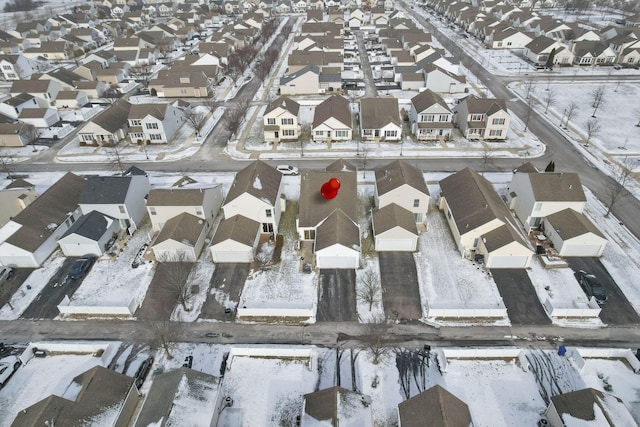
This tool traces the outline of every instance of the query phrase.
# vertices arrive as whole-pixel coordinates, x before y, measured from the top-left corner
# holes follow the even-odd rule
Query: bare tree
[[[594,109],[592,115],[593,119],[596,117],[596,113],[599,107],[601,107],[604,103],[605,90],[605,86],[601,85],[593,89],[591,93],[592,101],[592,105],[591,105]]]
[[[525,99],[530,99],[535,93],[535,88],[536,84],[534,80],[530,78],[525,81],[524,87],[525,95]]]
[[[155,348],[162,348],[164,351],[166,356],[169,360],[173,359],[172,351],[175,343],[179,341],[181,337],[181,331],[180,324],[176,322],[171,322],[167,320],[163,320],[159,321],[153,321],[148,323],[149,335],[149,344]]]
[[[386,341],[386,337],[389,329],[389,326],[384,318],[379,318],[374,320],[374,322],[367,324],[367,334],[363,337],[366,349],[372,354],[372,362],[375,366],[380,362],[380,358],[390,351],[390,347]]]
[[[546,114],[547,113],[549,108],[555,104],[556,98],[556,93],[553,91],[547,91],[543,97],[543,100],[545,107],[544,113]]]
[[[0,163],[2,167],[2,169],[6,175],[6,178],[12,180],[13,182],[14,177],[11,171],[11,167],[10,166],[14,163],[14,159],[12,155],[2,155],[4,156],[0,156]],[[2,146],[1,142],[0,146]]]
[[[202,103],[202,105],[206,108],[209,113],[213,115],[214,111],[220,106],[220,102],[216,99],[215,94],[212,94],[211,96],[204,99]]]
[[[606,195],[607,203],[607,210],[604,217],[608,218],[616,204],[617,204],[623,195],[630,194],[624,189],[637,162],[634,160],[630,159],[625,156],[625,158],[622,164],[614,175],[614,182],[608,186]]]
[[[418,392],[424,391],[427,387],[427,370],[430,366],[431,356],[431,350],[430,346],[425,345],[422,350],[416,350],[403,348],[395,350],[396,360],[396,364],[403,393],[407,399],[411,397],[411,387],[414,383]]]
[[[525,123],[524,132],[528,131],[528,127],[531,116],[533,112],[534,99],[532,95],[526,99]]]
[[[111,141],[107,147],[106,145],[107,154],[110,159],[110,164],[112,168],[116,168],[120,173],[120,174],[124,174],[125,170],[127,169],[121,154],[120,149],[117,142]]]
[[[175,298],[182,307],[184,311],[192,311],[188,304],[193,296],[187,279],[195,263],[190,261],[188,255],[182,251],[178,253],[166,256],[157,260],[168,264],[162,264],[156,273],[161,279],[161,288],[164,293],[168,294],[171,298]]]
[[[489,146],[486,142],[482,142],[483,146],[482,155],[481,160],[482,158],[482,174],[481,174],[483,177],[488,165],[491,161],[493,153],[493,147]]]
[[[148,88],[149,83],[151,80],[153,74],[153,70],[154,64],[150,63],[151,64],[143,64],[130,67],[128,72],[130,77],[132,77],[137,80],[142,84],[145,89]]]
[[[205,122],[206,114],[200,111],[196,111],[195,108],[190,108],[192,109],[187,110],[184,115],[185,119],[195,131],[196,137],[200,137],[200,131]]]
[[[233,135],[239,128],[243,118],[246,113],[248,106],[247,102],[239,102],[236,106],[226,110],[226,127]]]
[[[373,271],[369,269],[365,269],[359,276],[358,279],[359,285],[357,289],[357,297],[359,301],[368,304],[369,310],[370,312],[374,304],[377,304],[381,299],[382,290],[380,280],[377,274]]]
[[[577,111],[578,106],[576,102],[572,101],[565,110],[565,123],[564,128],[567,129],[569,125],[570,120],[574,117]]]
[[[592,137],[593,137],[597,136],[600,130],[600,126],[597,119],[593,118],[591,118],[585,122],[585,126],[587,137],[585,144],[586,145],[588,145]]]

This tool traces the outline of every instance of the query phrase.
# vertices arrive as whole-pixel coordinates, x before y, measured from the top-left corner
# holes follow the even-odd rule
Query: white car
[[[275,168],[279,171],[284,175],[294,175],[294,176],[299,174],[299,171],[297,167],[289,165],[279,165]]]
[[[22,364],[16,356],[8,356],[0,360],[0,386],[3,386],[8,380],[11,376],[18,368]]]

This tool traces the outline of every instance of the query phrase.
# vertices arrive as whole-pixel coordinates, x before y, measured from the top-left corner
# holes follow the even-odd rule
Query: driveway
[[[379,262],[384,311],[386,319],[400,320],[419,320],[422,316],[422,307],[419,290],[415,261],[412,253],[408,252],[388,252],[379,252]]]
[[[185,283],[188,277],[190,271],[193,267],[194,263],[158,263],[153,277],[142,305],[135,313],[136,317],[143,320],[170,320],[173,310],[178,302],[176,286],[171,283]]]
[[[551,324],[551,322],[538,298],[534,288],[525,269],[492,269],[491,273],[506,307],[509,318],[512,324],[527,325],[536,325]]]
[[[229,321],[234,319],[235,311],[245,282],[249,272],[250,263],[218,263],[215,267],[207,294],[207,298],[202,307],[199,319],[211,319],[223,321]],[[233,304],[233,312],[224,309]]]
[[[351,269],[320,269],[318,306],[316,316],[318,322],[357,321],[356,300],[356,277],[355,270]]]
[[[21,317],[28,319],[52,319],[59,315],[58,305],[67,295],[71,297],[82,283],[83,278],[65,280],[69,270],[73,264],[78,258],[67,258],[62,265],[45,286],[40,293],[32,302],[23,313]]]
[[[569,265],[574,271],[583,270],[594,275],[600,279],[606,291],[607,296],[607,300],[606,304],[602,305],[602,310],[600,314],[600,319],[605,323],[609,325],[625,325],[639,323],[640,318],[601,262],[596,258],[566,258]],[[630,280],[637,280],[637,278],[630,278]]]
[[[11,277],[7,279],[4,283],[0,284],[0,307],[4,306],[8,301],[10,301],[14,293],[21,287],[23,283],[29,276],[34,270],[33,268],[13,268],[13,273]]]

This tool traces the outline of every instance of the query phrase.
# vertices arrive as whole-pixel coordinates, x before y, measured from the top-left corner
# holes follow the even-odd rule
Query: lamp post
[[[563,114],[561,118],[560,125],[560,127],[562,127],[566,113],[567,113],[567,109],[565,108],[563,112]]]
[[[146,159],[148,160],[149,158],[146,148],[148,140],[144,140],[143,144],[143,148],[145,155]]]

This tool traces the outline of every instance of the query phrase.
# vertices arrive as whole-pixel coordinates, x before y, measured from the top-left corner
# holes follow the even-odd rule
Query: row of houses
[[[506,140],[510,125],[510,116],[507,110],[505,100],[481,98],[471,95],[461,101],[455,108],[451,109],[439,95],[427,89],[412,98],[410,109],[407,113],[407,119],[411,130],[418,140],[425,141],[450,139],[454,125],[458,127],[466,139]],[[361,139],[375,141],[401,141],[403,134],[403,123],[397,98],[391,97],[363,98],[358,101],[359,111],[357,118],[359,130],[354,125],[349,101],[340,95],[331,95],[315,107],[311,131],[312,140],[318,142],[332,142],[349,141],[354,139],[354,131],[358,133]],[[281,141],[294,141],[300,139],[300,130],[299,115],[300,105],[289,97],[279,97],[270,103],[264,111],[263,120],[264,142],[277,143]]]

